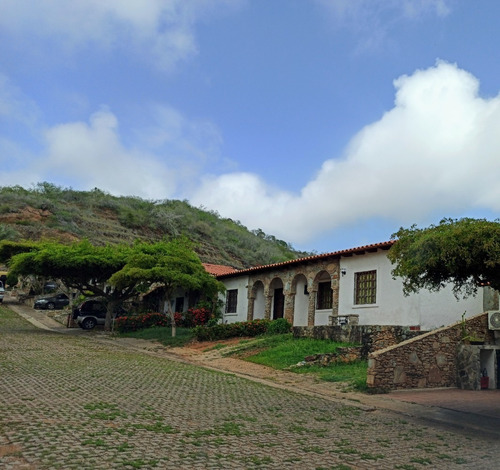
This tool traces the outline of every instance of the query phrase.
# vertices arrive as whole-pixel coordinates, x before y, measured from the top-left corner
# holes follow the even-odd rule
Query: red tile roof
[[[207,263],[203,263],[203,265],[208,273],[213,275],[215,276],[219,276],[233,273],[238,272],[238,270],[230,266],[211,264]]]
[[[291,266],[311,261],[315,261],[330,258],[339,258],[343,256],[347,257],[356,254],[360,255],[369,252],[375,252],[379,249],[388,249],[395,243],[395,239],[390,241],[382,242],[339,251],[321,254],[287,261],[278,263],[261,266],[240,270],[234,270],[230,272],[215,274],[218,277],[229,277],[232,275],[250,273],[272,269],[278,267],[287,266]]]

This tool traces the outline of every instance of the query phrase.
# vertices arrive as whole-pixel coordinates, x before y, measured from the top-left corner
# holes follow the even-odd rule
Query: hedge
[[[263,334],[267,332],[269,327],[272,322],[270,320],[260,319],[251,321],[225,324],[219,324],[212,326],[198,326],[193,329],[194,337],[199,341],[210,341],[235,337],[251,337]]]

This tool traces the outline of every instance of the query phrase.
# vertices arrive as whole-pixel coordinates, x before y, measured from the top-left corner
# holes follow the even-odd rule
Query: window
[[[332,295],[331,282],[330,281],[326,282],[321,282],[318,284],[317,301],[317,310],[329,309],[333,308],[332,307]]]
[[[356,305],[371,304],[376,304],[376,270],[363,272],[355,273],[355,289],[354,302]]]
[[[231,290],[227,290],[226,301],[226,305],[225,312],[228,313],[236,313],[237,311],[237,297],[238,291],[237,289],[233,289]]]

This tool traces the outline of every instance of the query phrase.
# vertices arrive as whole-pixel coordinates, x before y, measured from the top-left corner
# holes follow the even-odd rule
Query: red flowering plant
[[[219,324],[212,326],[197,326],[194,330],[194,334],[198,341],[202,341],[224,339],[232,337],[257,336],[266,333],[272,321],[263,319],[227,324]]]
[[[167,316],[161,313],[153,312],[132,316],[125,316],[116,318],[115,323],[115,329],[119,332],[126,332],[135,331],[155,326],[169,326],[170,322]]]
[[[211,319],[212,315],[209,309],[204,307],[198,307],[194,308],[189,308],[186,312],[174,314],[175,321],[177,326],[188,328],[192,328],[200,325],[204,325]]]

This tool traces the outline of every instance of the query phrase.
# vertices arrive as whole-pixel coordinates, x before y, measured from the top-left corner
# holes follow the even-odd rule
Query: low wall
[[[318,339],[326,339],[338,342],[344,342],[361,345],[361,357],[366,359],[369,354],[376,351],[401,342],[422,334],[423,332],[411,330],[410,327],[397,326],[359,325],[346,325],[342,326],[319,326],[293,327],[293,336],[297,338],[304,337]]]
[[[452,325],[431,331],[393,346],[369,354],[367,384],[371,389],[388,390],[418,388],[456,387],[458,383],[457,355],[459,346],[463,344],[462,338],[465,325],[467,335],[485,339],[486,344],[495,344],[494,333],[488,329],[488,313],[483,313],[462,322],[458,322]]]

